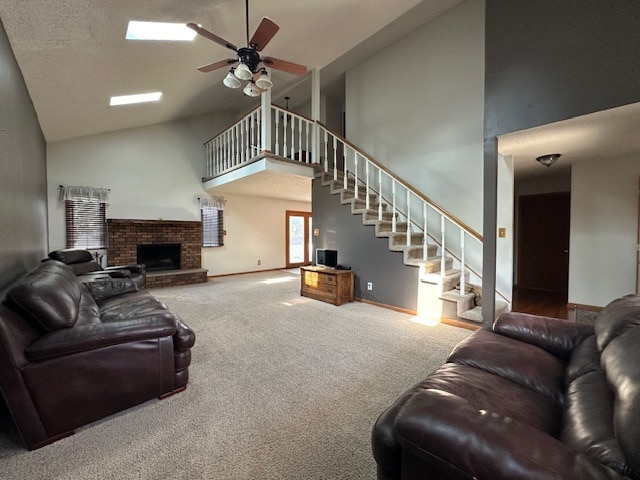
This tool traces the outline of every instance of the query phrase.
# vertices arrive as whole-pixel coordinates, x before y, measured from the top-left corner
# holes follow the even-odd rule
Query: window
[[[65,200],[65,206],[66,226],[67,248],[72,248],[95,249],[106,248],[106,236],[105,203],[94,200],[89,201]]]
[[[223,210],[216,207],[204,206],[201,207],[202,228],[203,247],[216,247],[224,245],[223,236],[224,236],[223,223]]]

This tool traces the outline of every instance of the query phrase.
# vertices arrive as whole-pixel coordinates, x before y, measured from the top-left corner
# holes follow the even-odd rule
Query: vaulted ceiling
[[[124,40],[129,20],[187,23],[192,22],[241,47],[246,42],[245,23],[245,0],[138,0],[126,2],[118,0],[0,0],[0,15],[28,89],[47,141],[54,141],[107,131],[165,122],[173,119],[219,111],[246,112],[259,102],[245,95],[239,90],[230,90],[222,85],[226,68],[203,74],[195,69],[201,65],[233,57],[233,52],[200,36],[191,42],[139,41]],[[266,0],[250,0],[249,5],[249,31],[254,32],[263,17],[268,17],[281,27],[263,54],[320,69],[323,84],[330,83],[351,66],[457,4],[460,0]],[[160,103],[109,107],[110,96],[163,91]],[[272,99],[276,100],[301,81],[300,77],[274,70]]]

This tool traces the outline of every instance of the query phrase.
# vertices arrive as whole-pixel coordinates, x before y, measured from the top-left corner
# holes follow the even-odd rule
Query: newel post
[[[271,124],[271,90],[269,89],[261,93],[261,151],[264,152],[271,153],[272,143],[271,135],[272,131]]]

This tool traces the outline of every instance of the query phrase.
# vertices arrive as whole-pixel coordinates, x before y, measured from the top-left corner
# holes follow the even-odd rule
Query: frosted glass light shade
[[[263,70],[259,77],[255,82],[256,86],[262,89],[270,89],[273,85],[266,71],[264,70]]]
[[[240,87],[241,83],[239,79],[233,73],[234,69],[231,69],[226,76],[223,81],[223,84],[229,88],[235,89]]]
[[[243,90],[243,92],[247,95],[251,97],[256,97],[260,95],[260,91],[253,82],[249,82]]]
[[[234,72],[235,76],[241,80],[249,80],[251,79],[253,75],[250,69],[243,63],[241,63],[236,67]]]

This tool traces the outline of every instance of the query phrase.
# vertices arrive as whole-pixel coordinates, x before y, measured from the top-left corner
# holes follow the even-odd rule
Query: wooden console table
[[[352,302],[354,299],[354,272],[349,270],[340,270],[324,267],[300,267],[301,285],[301,290],[300,295],[333,304],[338,306],[346,302]]]

